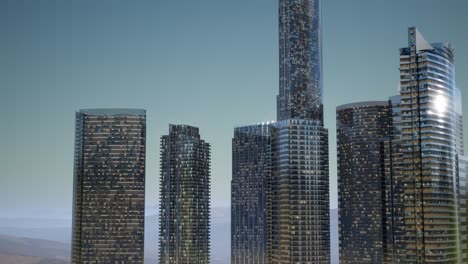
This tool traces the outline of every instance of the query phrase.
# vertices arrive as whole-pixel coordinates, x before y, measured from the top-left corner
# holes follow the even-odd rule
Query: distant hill
[[[0,263],[5,264],[64,264],[69,263],[70,247],[68,244],[53,241],[38,239],[24,238],[2,235],[0,235]]]
[[[24,256],[6,255],[0,254],[0,263],[5,264],[66,264],[70,263],[62,260],[52,259],[37,257]]]
[[[28,219],[23,216],[19,218],[0,218],[0,234],[5,234],[0,236],[0,254],[18,256],[33,256],[45,258],[60,258],[69,261],[71,234],[71,215],[68,219],[64,217],[55,219],[39,218],[34,218]],[[230,207],[216,207],[212,209],[211,230],[211,252],[213,264],[230,264]],[[159,215],[150,215],[145,218],[145,263],[152,264],[157,264],[158,245]],[[338,209],[332,209],[330,213],[331,223],[331,251],[332,259],[331,264],[338,264]],[[20,262],[6,262],[0,257],[0,264],[38,264],[36,259],[29,263],[27,259]],[[45,262],[39,264],[57,264],[49,261]],[[18,237],[26,237],[32,239],[16,238]],[[65,262],[57,262],[58,264],[67,263]]]

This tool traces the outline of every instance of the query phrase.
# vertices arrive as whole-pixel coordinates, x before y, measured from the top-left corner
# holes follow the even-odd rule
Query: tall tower
[[[378,102],[366,102],[343,105],[337,108],[337,135],[338,157],[338,185],[339,203],[340,263],[347,264],[384,263],[384,238],[386,230],[383,219],[385,219],[385,185],[384,170],[385,166],[384,149],[381,141],[389,135],[389,122],[390,110],[388,101]]]
[[[411,263],[458,263],[459,258],[457,168],[456,122],[455,97],[456,92],[453,48],[447,43],[430,44],[426,41],[416,28],[409,28],[409,46],[400,50],[400,72],[401,118],[403,155],[402,172],[404,178],[405,202],[406,260]]]
[[[267,264],[267,195],[268,183],[270,175],[271,159],[271,123],[264,123],[256,125],[239,127],[235,128],[234,135],[232,142],[232,171],[231,194],[231,264]]]
[[[330,224],[329,199],[328,131],[323,124],[322,81],[321,9],[321,0],[279,0],[279,63],[280,67],[279,94],[277,98],[277,122],[272,125],[272,161],[268,200],[268,261],[273,264],[292,263],[330,263]]]
[[[323,121],[322,52],[321,23],[321,0],[279,0],[279,61],[280,71],[279,94],[277,98],[277,121],[296,118],[316,120]]]
[[[321,0],[279,0],[279,63],[280,67],[279,94],[277,98],[277,121],[264,125],[242,127],[236,129],[233,141],[233,157],[231,249],[232,263],[269,263],[274,264],[297,263],[330,263],[330,235],[328,133],[323,124],[322,78],[321,15]],[[266,260],[263,254],[266,240]],[[265,224],[267,235],[265,239]]]
[[[145,201],[145,161],[146,115],[145,110],[127,109],[91,109],[78,111],[76,115],[74,177],[73,220],[72,245],[72,264],[95,263],[143,263],[144,257],[144,223]]]
[[[198,128],[185,125],[169,125],[169,135],[161,136],[161,153],[160,202],[160,227],[159,264],[210,264],[210,145],[200,138]]]

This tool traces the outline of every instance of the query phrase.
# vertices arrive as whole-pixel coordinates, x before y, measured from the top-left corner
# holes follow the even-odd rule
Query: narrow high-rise
[[[231,264],[267,264],[267,197],[268,181],[270,176],[271,158],[271,123],[264,123],[256,125],[239,127],[235,128],[234,135],[232,142],[232,168],[231,197]]]
[[[402,174],[404,179],[405,205],[405,222],[406,260],[411,263],[429,263],[452,264],[459,263],[459,233],[457,175],[457,119],[455,105],[456,101],[455,72],[453,49],[450,44],[444,43],[431,44],[426,41],[416,28],[409,28],[408,35],[409,46],[400,50],[400,77],[402,152]]]
[[[143,263],[144,259],[145,172],[146,110],[130,109],[89,109],[76,112],[74,179],[73,215],[72,248],[72,264],[101,263]]]
[[[385,180],[384,176],[385,160],[385,154],[382,142],[389,134],[389,123],[390,109],[388,101],[378,101],[374,102],[363,102],[344,105],[337,108],[337,140],[338,152],[339,238],[340,264],[363,264],[384,263],[384,249],[386,249],[384,238],[386,230],[383,219],[387,216],[385,212]]]
[[[159,264],[210,264],[210,145],[201,139],[198,128],[186,125],[169,125],[169,134],[161,137],[160,180],[160,207]]]
[[[279,93],[277,100],[277,121],[296,118],[323,121],[323,98],[322,75],[322,57],[321,16],[322,0],[279,0],[279,7]]]

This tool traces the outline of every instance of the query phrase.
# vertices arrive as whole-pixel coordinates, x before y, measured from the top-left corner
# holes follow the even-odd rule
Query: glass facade
[[[383,219],[385,218],[385,198],[384,149],[381,141],[389,135],[389,104],[386,100],[382,102],[366,102],[344,105],[337,108],[338,182],[339,227],[340,263],[347,264],[383,263],[384,257],[384,245],[385,227]]]
[[[90,109],[77,112],[76,117],[74,171],[73,223],[72,242],[72,263],[76,264],[91,263],[143,263],[144,253],[145,172],[145,162],[146,114],[144,110],[126,109]]]
[[[236,129],[233,144],[232,221],[232,263],[330,263],[330,221],[329,200],[328,133],[323,124],[321,17],[321,0],[279,0],[279,64],[280,68],[279,93],[277,97],[277,122],[269,124],[267,130],[265,126],[244,127]],[[264,254],[265,224],[267,229],[266,260]],[[266,223],[263,209],[265,205],[266,196]],[[262,137],[258,136],[261,129]],[[267,185],[264,189],[265,178]]]
[[[383,263],[387,264],[402,263],[406,262],[405,255],[405,228],[404,223],[405,219],[404,200],[405,195],[404,190],[404,179],[402,173],[403,154],[402,153],[401,120],[401,97],[398,95],[389,98],[389,114],[388,127],[389,131],[387,137],[383,138],[382,142],[384,166],[383,167],[383,216],[382,223],[384,232],[383,237]]]
[[[185,125],[169,125],[169,135],[161,136],[160,191],[160,219],[159,264],[205,264],[210,263],[210,145],[200,138],[198,128]]]
[[[404,179],[405,205],[406,257],[408,263],[458,263],[459,259],[457,176],[456,118],[455,111],[455,72],[453,50],[449,44],[429,44],[415,28],[409,28],[409,46],[400,50],[400,58],[401,132],[402,136],[402,172]]]
[[[269,238],[268,253],[268,263],[274,264],[285,263],[330,263],[330,227],[329,194],[328,141],[328,131],[324,129],[320,121],[297,119],[278,121],[272,130],[272,169],[268,197],[268,234]]]
[[[277,120],[281,120],[299,118],[306,119],[319,120],[323,122],[322,73],[322,51],[321,28],[321,0],[279,0],[279,59],[280,71],[279,94],[277,98]]]
[[[460,189],[459,194],[460,210],[459,214],[460,218],[460,243],[461,247],[460,252],[460,263],[468,263],[468,157],[463,156],[459,156],[459,183],[460,181],[459,187]]]
[[[235,128],[234,135],[232,142],[232,164],[231,201],[231,264],[267,264],[267,194],[268,182],[270,174],[271,158],[271,122],[257,125],[239,127]]]

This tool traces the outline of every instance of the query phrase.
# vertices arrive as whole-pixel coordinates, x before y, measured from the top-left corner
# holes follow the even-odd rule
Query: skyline
[[[22,65],[29,61],[23,60],[16,61],[15,56],[26,48],[27,43],[17,42],[14,35],[6,44],[7,64],[11,58],[14,63],[12,72],[8,72],[9,67],[5,66],[7,77],[1,78],[0,85],[7,87],[7,101],[1,104],[5,109],[1,112],[2,120],[7,120],[7,136],[2,139],[1,143],[7,151],[2,153],[2,168],[6,168],[3,175],[10,175],[14,177],[1,177],[0,190],[2,201],[0,208],[16,207],[41,207],[52,201],[51,207],[71,207],[73,162],[73,137],[74,113],[80,109],[91,107],[130,107],[145,108],[148,112],[148,134],[147,191],[146,196],[148,200],[147,206],[156,206],[157,189],[159,152],[158,139],[163,134],[169,123],[181,124],[186,123],[200,127],[200,131],[206,140],[212,143],[213,151],[212,171],[213,187],[212,206],[226,206],[230,204],[229,187],[231,175],[230,152],[233,126],[253,124],[260,120],[275,120],[275,98],[278,88],[278,78],[277,30],[273,21],[277,20],[276,2],[261,1],[264,5],[252,3],[256,12],[261,12],[265,21],[257,18],[260,24],[253,23],[248,27],[237,28],[230,19],[236,20],[238,14],[231,14],[225,23],[231,28],[235,28],[242,32],[235,32],[235,36],[244,36],[242,29],[247,30],[254,43],[233,42],[228,47],[237,51],[236,44],[246,45],[241,47],[250,49],[251,53],[237,55],[225,62],[215,57],[225,51],[215,44],[210,44],[201,37],[195,38],[197,31],[189,33],[190,30],[184,31],[192,36],[195,45],[192,51],[175,55],[174,60],[184,60],[184,55],[190,54],[194,60],[201,59],[206,53],[195,54],[197,50],[204,51],[203,44],[215,49],[214,54],[210,54],[208,62],[216,62],[232,71],[217,69],[222,67],[213,67],[189,68],[197,65],[191,60],[188,65],[172,64],[166,52],[158,51],[152,54],[151,47],[147,47],[151,58],[157,59],[160,54],[168,69],[159,74],[157,70],[163,69],[161,65],[148,62],[143,54],[128,53],[113,59],[113,52],[101,54],[97,51],[106,51],[104,45],[107,41],[98,38],[97,33],[108,27],[96,28],[96,39],[104,42],[86,43],[97,54],[90,54],[82,61],[77,54],[68,54],[72,59],[73,65],[81,61],[82,79],[76,77],[73,71],[68,72],[58,61],[50,60],[48,67],[39,67],[34,60],[31,66]],[[357,33],[356,40],[347,42],[346,48],[358,54],[361,60],[345,59],[339,56],[348,52],[337,49],[333,40],[343,40],[343,36],[335,33],[346,29],[338,30],[331,34],[332,24],[330,16],[334,15],[334,10],[329,10],[335,3],[324,3],[324,31],[324,69],[325,127],[330,128],[330,181],[332,185],[331,193],[332,197],[331,207],[336,209],[336,156],[335,107],[341,104],[369,100],[379,100],[395,94],[399,77],[397,66],[398,58],[398,50],[407,40],[403,37],[410,23],[405,27],[389,26],[395,34],[393,38],[376,40],[371,44],[381,47],[382,42],[390,42],[391,50],[386,47],[378,50],[379,58],[372,52],[366,53],[364,41],[356,47],[359,39],[368,37]],[[458,32],[460,36],[450,38],[454,32],[442,34],[434,27],[421,23],[417,25],[424,35],[435,41],[451,41],[455,46],[456,65],[458,74],[457,83],[463,94],[463,102],[467,102],[467,94],[468,77],[463,76],[468,68],[468,47],[468,38],[460,28]],[[158,111],[160,103],[179,101],[187,104],[186,108],[176,110],[173,114],[168,111]],[[114,64],[114,70],[105,68],[91,55],[100,55],[105,57],[96,57],[109,60],[107,66]],[[353,88],[346,91],[344,87],[338,87],[336,79],[348,79]],[[136,63],[148,63],[147,67],[130,67],[118,66],[122,61]],[[185,82],[174,78],[179,66],[185,66],[182,72],[187,75]],[[116,49],[117,53],[120,49],[127,50],[134,46],[124,41],[120,46],[109,46]],[[150,14],[152,9],[132,7],[128,12],[144,12]],[[365,64],[369,60],[373,61],[382,58],[382,69],[378,70],[373,63]],[[29,76],[13,70],[22,66],[31,71]],[[44,199],[32,202],[32,197],[21,197],[31,192]],[[105,95],[114,92],[120,97],[112,98],[112,104],[105,100]],[[94,93],[94,89],[103,83],[94,99],[83,93],[88,92]],[[44,188],[42,176],[46,176],[45,184],[52,187],[42,192],[34,187]],[[181,11],[191,13],[191,8],[204,9],[191,4]],[[195,75],[212,70],[217,74],[202,74],[208,81]],[[213,4],[216,8],[228,8],[242,4],[229,3],[228,7]],[[35,71],[43,72],[43,78],[51,80],[36,79]],[[356,86],[364,85],[364,93],[355,93]],[[186,86],[192,82],[196,88],[202,88],[194,92]],[[227,113],[216,113],[225,105],[229,105]],[[61,58],[59,54],[66,51],[58,49],[54,52],[57,60]],[[71,83],[69,90],[59,90],[60,83],[64,86]],[[384,77],[381,85],[376,90],[375,85],[380,77]],[[24,171],[19,170],[23,163],[31,165]],[[132,85],[132,81],[141,82],[144,88]],[[221,43],[227,44],[231,39],[224,35],[226,39],[220,39]],[[64,74],[61,79],[53,75],[52,70],[58,70],[57,75]],[[30,77],[29,87],[20,87],[27,84],[29,80],[23,80],[24,75]],[[208,31],[198,29],[204,37],[210,35]],[[263,32],[262,29],[268,29],[265,35],[255,36],[255,33]],[[84,27],[81,33],[86,35],[91,28]],[[162,94],[166,95],[161,101],[153,100]],[[222,88],[222,92],[214,97],[210,95]],[[107,18],[116,23],[120,16]],[[252,17],[247,15],[247,22],[257,21]],[[215,32],[223,31],[223,26],[215,27]],[[353,67],[351,62],[360,62],[360,67]],[[38,126],[39,130],[31,130],[38,123],[47,127]],[[176,88],[176,91],[165,93],[165,89]],[[30,59],[32,60],[37,56],[48,56],[34,53]],[[232,85],[229,81],[243,79],[238,83]],[[51,99],[50,96],[57,96],[56,100],[63,101],[58,103]],[[244,105],[243,109],[235,108],[240,102]],[[133,36],[150,37],[135,32]],[[122,90],[112,91],[112,84]],[[47,147],[51,147],[45,154],[40,151]],[[202,101],[204,106],[192,102],[197,100]],[[156,84],[169,83],[168,88]],[[251,15],[249,10],[243,10],[235,9]],[[176,25],[174,34],[175,36],[180,29]],[[467,131],[467,118],[465,114],[465,131]],[[96,10],[96,17],[91,16],[91,21],[99,17]],[[421,1],[415,1],[408,4],[412,6]],[[361,81],[363,75],[370,81]],[[340,76],[335,79],[331,77],[336,73]],[[80,4],[75,3],[69,5],[86,5],[87,2]],[[176,43],[184,47],[189,47],[184,43]],[[204,24],[203,20],[196,20],[199,24]],[[1,50],[5,50],[4,44],[0,44]],[[74,52],[73,44],[68,51]],[[374,70],[374,75],[365,73]],[[245,65],[252,65],[247,69],[243,69]],[[239,77],[239,73],[244,74],[245,78]],[[395,80],[394,84],[384,81]],[[40,80],[35,87],[34,80]],[[352,68],[356,71],[344,72]],[[456,21],[457,14],[451,18]],[[101,79],[97,78],[100,74],[104,75]],[[56,204],[57,199],[64,202]],[[172,5],[167,2],[160,5]],[[453,38],[463,39],[457,42]],[[345,60],[341,65],[337,61]],[[139,96],[134,96],[139,92],[143,93]],[[456,2],[466,7],[465,3]],[[130,25],[126,32],[131,32]],[[42,45],[48,44],[49,38]],[[348,5],[343,3],[341,9]],[[220,13],[211,15],[219,17]],[[92,72],[91,64],[96,72]],[[45,197],[44,193],[48,193],[49,197]],[[7,16],[7,22],[12,18]],[[332,55],[336,58],[326,58]],[[32,131],[24,132],[28,128]],[[464,9],[458,6],[459,11]],[[16,43],[21,44],[14,48]],[[353,75],[360,74],[359,78]],[[395,24],[402,23],[397,20]],[[21,188],[28,189],[23,192]],[[202,19],[203,13],[198,18]],[[185,26],[191,27],[186,22]],[[143,82],[139,77],[148,82]],[[10,203],[17,200],[16,204]],[[130,70],[126,76],[126,70]],[[213,77],[213,81],[207,77]],[[196,106],[202,108],[197,110]]]

